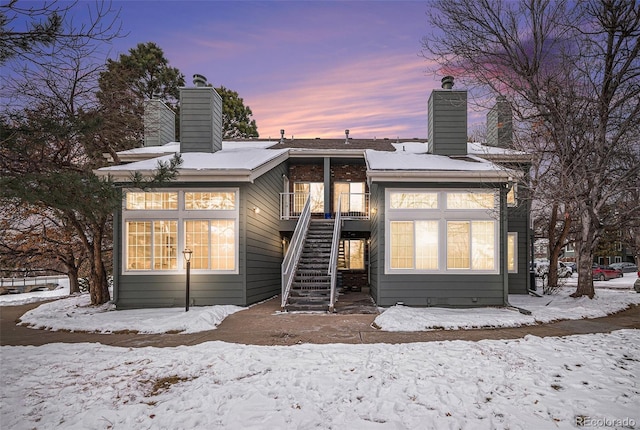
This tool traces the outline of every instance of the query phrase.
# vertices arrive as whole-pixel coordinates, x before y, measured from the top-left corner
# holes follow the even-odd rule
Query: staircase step
[[[294,297],[298,298],[315,297],[326,299],[330,296],[330,289],[308,290],[292,288],[290,291],[290,298]]]
[[[317,304],[291,305],[287,304],[285,307],[285,310],[294,312],[297,311],[306,312],[304,311],[315,312],[328,312],[328,304]]]
[[[292,290],[293,289],[302,289],[302,290],[306,289],[311,291],[312,290],[321,290],[326,289],[330,287],[330,283],[328,282],[324,282],[310,283],[306,282],[302,283],[293,281],[291,285]]]

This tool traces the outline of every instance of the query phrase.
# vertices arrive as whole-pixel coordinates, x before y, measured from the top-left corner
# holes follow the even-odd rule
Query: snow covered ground
[[[315,345],[305,344],[287,347],[248,346],[217,342],[171,348],[123,348],[94,344],[53,344],[37,347],[0,347],[0,428],[14,429],[246,429],[329,428],[368,429],[531,429],[591,427],[632,428],[640,427],[640,330],[622,330],[611,333],[550,338],[527,337],[516,340],[454,341],[392,345]],[[86,295],[57,301],[39,308],[49,311],[34,315],[32,324],[61,329],[62,321],[77,320],[90,330],[92,320],[99,320],[95,326],[144,331],[150,317],[142,311],[110,312],[108,306],[99,310],[86,307]],[[575,308],[604,312],[637,301],[640,295],[621,285],[617,290],[602,289],[597,283],[597,300],[578,304],[562,294],[540,298],[521,297],[522,301],[512,304],[533,310],[535,318],[565,318]],[[430,308],[423,311],[442,311],[441,318],[462,326],[506,325],[493,315]],[[389,327],[417,318],[410,307],[395,306],[379,316],[391,315]],[[184,325],[177,313],[163,319],[162,330],[201,330],[196,323]],[[203,311],[212,324],[226,312],[211,317],[213,309],[192,308],[189,320],[194,321],[192,311]],[[615,281],[633,284],[634,276]],[[508,311],[509,315],[520,316],[518,312]]]
[[[395,306],[385,309],[374,321],[375,326],[386,331],[415,331],[439,329],[459,329],[489,327],[511,327],[544,323],[561,319],[576,319],[601,317],[625,309],[632,304],[640,304],[640,295],[631,290],[636,274],[627,273],[624,278],[596,283],[597,293],[594,299],[583,298],[575,299],[568,297],[575,289],[570,287],[561,289],[557,294],[541,297],[510,295],[511,305],[531,311],[532,315],[525,315],[513,309],[499,308],[457,309],[433,308],[412,308],[404,306]],[[191,333],[215,329],[226,316],[245,309],[237,306],[191,307],[189,313],[185,313],[183,308],[132,310],[115,311],[112,305],[89,307],[89,298],[87,294],[65,298],[41,305],[37,308],[24,314],[21,321],[35,328],[109,333],[121,331],[136,331],[142,333],[155,333],[178,332]],[[0,304],[21,302],[14,295],[0,297]],[[51,294],[57,291],[28,294],[33,295],[42,294],[47,298],[51,298]],[[37,300],[32,297],[27,300]]]

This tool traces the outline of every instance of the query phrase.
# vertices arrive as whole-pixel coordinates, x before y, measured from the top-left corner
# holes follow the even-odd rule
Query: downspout
[[[517,307],[509,303],[509,284],[508,280],[509,276],[508,265],[508,214],[507,195],[513,187],[513,182],[512,178],[509,178],[509,182],[503,187],[501,187],[500,198],[501,222],[501,228],[502,258],[503,262],[502,266],[503,280],[503,302],[505,307],[514,309],[525,315],[531,315],[531,311]]]

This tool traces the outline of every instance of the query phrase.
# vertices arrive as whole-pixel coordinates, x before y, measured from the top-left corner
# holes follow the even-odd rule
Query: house
[[[280,294],[284,309],[332,309],[340,290],[368,288],[377,305],[443,306],[462,307],[508,305],[508,293],[526,294],[529,287],[528,265],[530,244],[528,200],[518,195],[529,161],[526,154],[508,149],[511,117],[507,102],[500,98],[488,116],[492,145],[467,143],[467,91],[452,89],[453,78],[443,78],[443,88],[433,91],[428,102],[428,139],[352,139],[346,129],[344,139],[286,139],[282,129],[280,140],[221,141],[221,98],[198,74],[192,87],[181,89],[180,142],[166,142],[174,123],[161,101],[150,102],[145,118],[145,147],[119,153],[122,164],[99,169],[96,174],[112,177],[121,187],[124,203],[114,218],[114,299],[118,309],[185,305],[185,248],[191,249],[190,304],[197,306],[220,304],[249,305]],[[157,189],[145,191],[130,188],[131,173],[151,174],[158,162],[168,160],[179,151],[183,160],[177,179]]]

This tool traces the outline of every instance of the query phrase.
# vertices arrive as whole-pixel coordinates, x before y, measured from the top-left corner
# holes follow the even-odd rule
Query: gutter
[[[513,178],[513,172],[504,170],[476,171],[419,171],[389,170],[381,171],[368,168],[366,173],[368,178],[372,181],[379,182],[410,182],[420,180],[423,182],[438,182],[443,181],[456,183],[459,182],[468,182],[471,180],[475,180],[479,182],[495,181],[500,182],[507,182]]]

